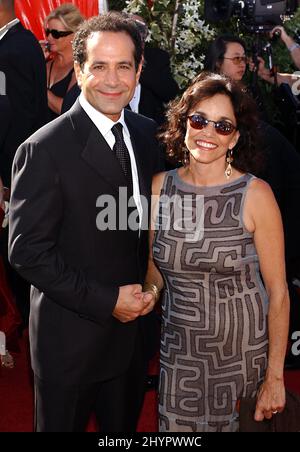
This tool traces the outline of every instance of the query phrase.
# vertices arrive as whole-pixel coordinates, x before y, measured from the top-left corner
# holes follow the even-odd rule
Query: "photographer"
[[[292,60],[299,70],[300,68],[300,45],[293,40],[294,39],[290,37],[282,26],[275,26],[270,33],[272,39],[274,37],[275,33],[279,33],[280,37],[282,41],[286,46],[290,53]]]
[[[258,61],[258,72],[257,72],[260,78],[261,78],[269,83],[274,84],[275,82],[275,77],[271,72],[265,65],[265,60],[261,57],[259,56],[257,57]],[[285,82],[287,84],[292,88],[294,84],[300,80],[300,76],[296,73],[292,74],[286,73],[281,73],[277,72],[276,75],[276,83],[278,86]],[[255,66],[253,62],[249,62],[249,70],[254,71]]]
[[[270,35],[271,39],[275,37],[276,35],[279,36],[286,46],[290,53],[293,61],[299,70],[300,68],[300,45],[295,42],[286,32],[282,26],[276,26],[271,30]],[[263,58],[258,56],[258,75],[264,80],[270,83],[275,84],[275,77],[267,67],[265,66],[265,62]],[[276,72],[276,84],[279,85],[282,83],[287,83],[291,88],[294,84],[300,78],[298,74],[282,73]],[[249,66],[250,70],[254,70],[255,64],[250,62]]]

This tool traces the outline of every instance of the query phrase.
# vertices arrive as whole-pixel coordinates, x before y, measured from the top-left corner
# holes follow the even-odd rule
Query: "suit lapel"
[[[78,100],[70,111],[70,118],[82,144],[83,149],[81,154],[83,159],[98,173],[100,177],[109,183],[114,190],[118,193],[119,187],[123,186],[127,186],[128,182],[124,174],[116,157],[102,135],[81,107]]]
[[[10,38],[9,37],[17,32],[25,29],[21,23],[19,22],[13,26],[8,30],[0,41],[0,45],[4,43],[5,43],[6,40]]]
[[[84,148],[82,154],[83,159],[92,167],[96,170],[99,175],[109,183],[117,192],[120,186],[127,186],[128,183],[126,178],[116,157],[108,145],[106,141],[94,125],[93,125],[85,147]]]

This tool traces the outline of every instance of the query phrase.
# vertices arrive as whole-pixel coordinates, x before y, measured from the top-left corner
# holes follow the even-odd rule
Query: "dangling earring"
[[[183,153],[182,163],[184,167],[188,165],[189,161],[189,152],[187,148],[184,148]]]
[[[172,159],[173,157],[174,159],[175,154],[173,150],[172,149],[168,151],[168,157]]]
[[[229,150],[228,150],[226,158],[227,166],[225,170],[225,176],[228,180],[232,174],[232,168],[231,164],[233,161],[233,150],[231,149]]]

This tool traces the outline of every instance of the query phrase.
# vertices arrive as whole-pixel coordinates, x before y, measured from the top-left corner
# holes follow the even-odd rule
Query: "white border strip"
[[[105,13],[109,11],[108,3],[107,0],[98,0],[98,8],[99,14]]]

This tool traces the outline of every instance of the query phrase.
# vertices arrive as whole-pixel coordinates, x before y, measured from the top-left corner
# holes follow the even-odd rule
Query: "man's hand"
[[[139,316],[140,316],[145,308],[145,302],[143,301],[142,286],[139,284],[133,284],[119,287],[119,294],[116,305],[113,312],[113,316],[120,321],[124,323],[134,320]]]

